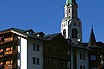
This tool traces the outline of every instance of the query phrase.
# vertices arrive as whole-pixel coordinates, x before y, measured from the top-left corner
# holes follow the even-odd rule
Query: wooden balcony
[[[3,53],[3,49],[0,49],[0,54]]]
[[[0,44],[3,44],[3,41],[0,41]]]
[[[0,62],[0,67],[4,66],[3,65],[3,62]]]
[[[13,60],[12,62],[12,60],[10,61],[6,61],[4,67],[4,69],[9,69],[7,68],[12,69]]]
[[[0,44],[3,44],[3,37],[0,37]]]
[[[3,65],[4,64],[0,64],[0,69]]]
[[[12,65],[10,64],[8,65],[4,65],[4,69],[12,69]]]
[[[13,53],[13,51],[8,51],[4,53],[6,55],[4,56],[8,55],[12,55]]]
[[[10,38],[4,38],[4,42],[8,42],[13,41],[13,37],[8,37]]]
[[[2,56],[4,55],[0,55],[0,58],[4,57]]]

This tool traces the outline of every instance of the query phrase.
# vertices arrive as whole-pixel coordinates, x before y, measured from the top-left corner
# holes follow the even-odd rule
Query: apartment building
[[[67,40],[65,40],[63,36],[62,37],[61,33],[51,35],[47,35],[47,36],[43,33],[42,32],[36,33],[31,29],[29,30],[24,30],[13,28],[11,28],[0,32],[0,40],[1,38],[0,43],[0,68],[3,69],[35,69],[33,68],[40,69],[53,69],[53,68],[57,69],[62,68],[66,69],[67,67],[67,61],[69,60],[69,56],[71,55],[67,55],[66,50],[68,48],[71,48],[69,47],[68,47]]]

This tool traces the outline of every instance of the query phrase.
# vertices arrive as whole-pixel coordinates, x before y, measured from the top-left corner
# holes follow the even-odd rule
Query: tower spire
[[[93,25],[92,25],[90,37],[88,46],[95,45],[96,45],[96,41],[95,36],[93,30]]]

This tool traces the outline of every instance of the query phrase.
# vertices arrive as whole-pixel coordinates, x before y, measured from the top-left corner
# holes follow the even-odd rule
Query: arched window
[[[69,8],[69,12],[70,14],[70,10]]]
[[[64,38],[66,38],[66,30],[64,28],[63,33]]]
[[[78,31],[76,31],[78,30],[74,28],[72,31],[72,38],[77,38]]]

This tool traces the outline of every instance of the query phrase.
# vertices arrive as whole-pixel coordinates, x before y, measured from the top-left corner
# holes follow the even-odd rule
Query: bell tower
[[[80,19],[78,17],[77,13],[78,5],[76,4],[76,0],[66,0],[66,3],[64,7],[65,9],[65,16],[62,21],[61,26],[61,32],[65,39],[70,39],[72,43],[82,42],[82,25]]]

